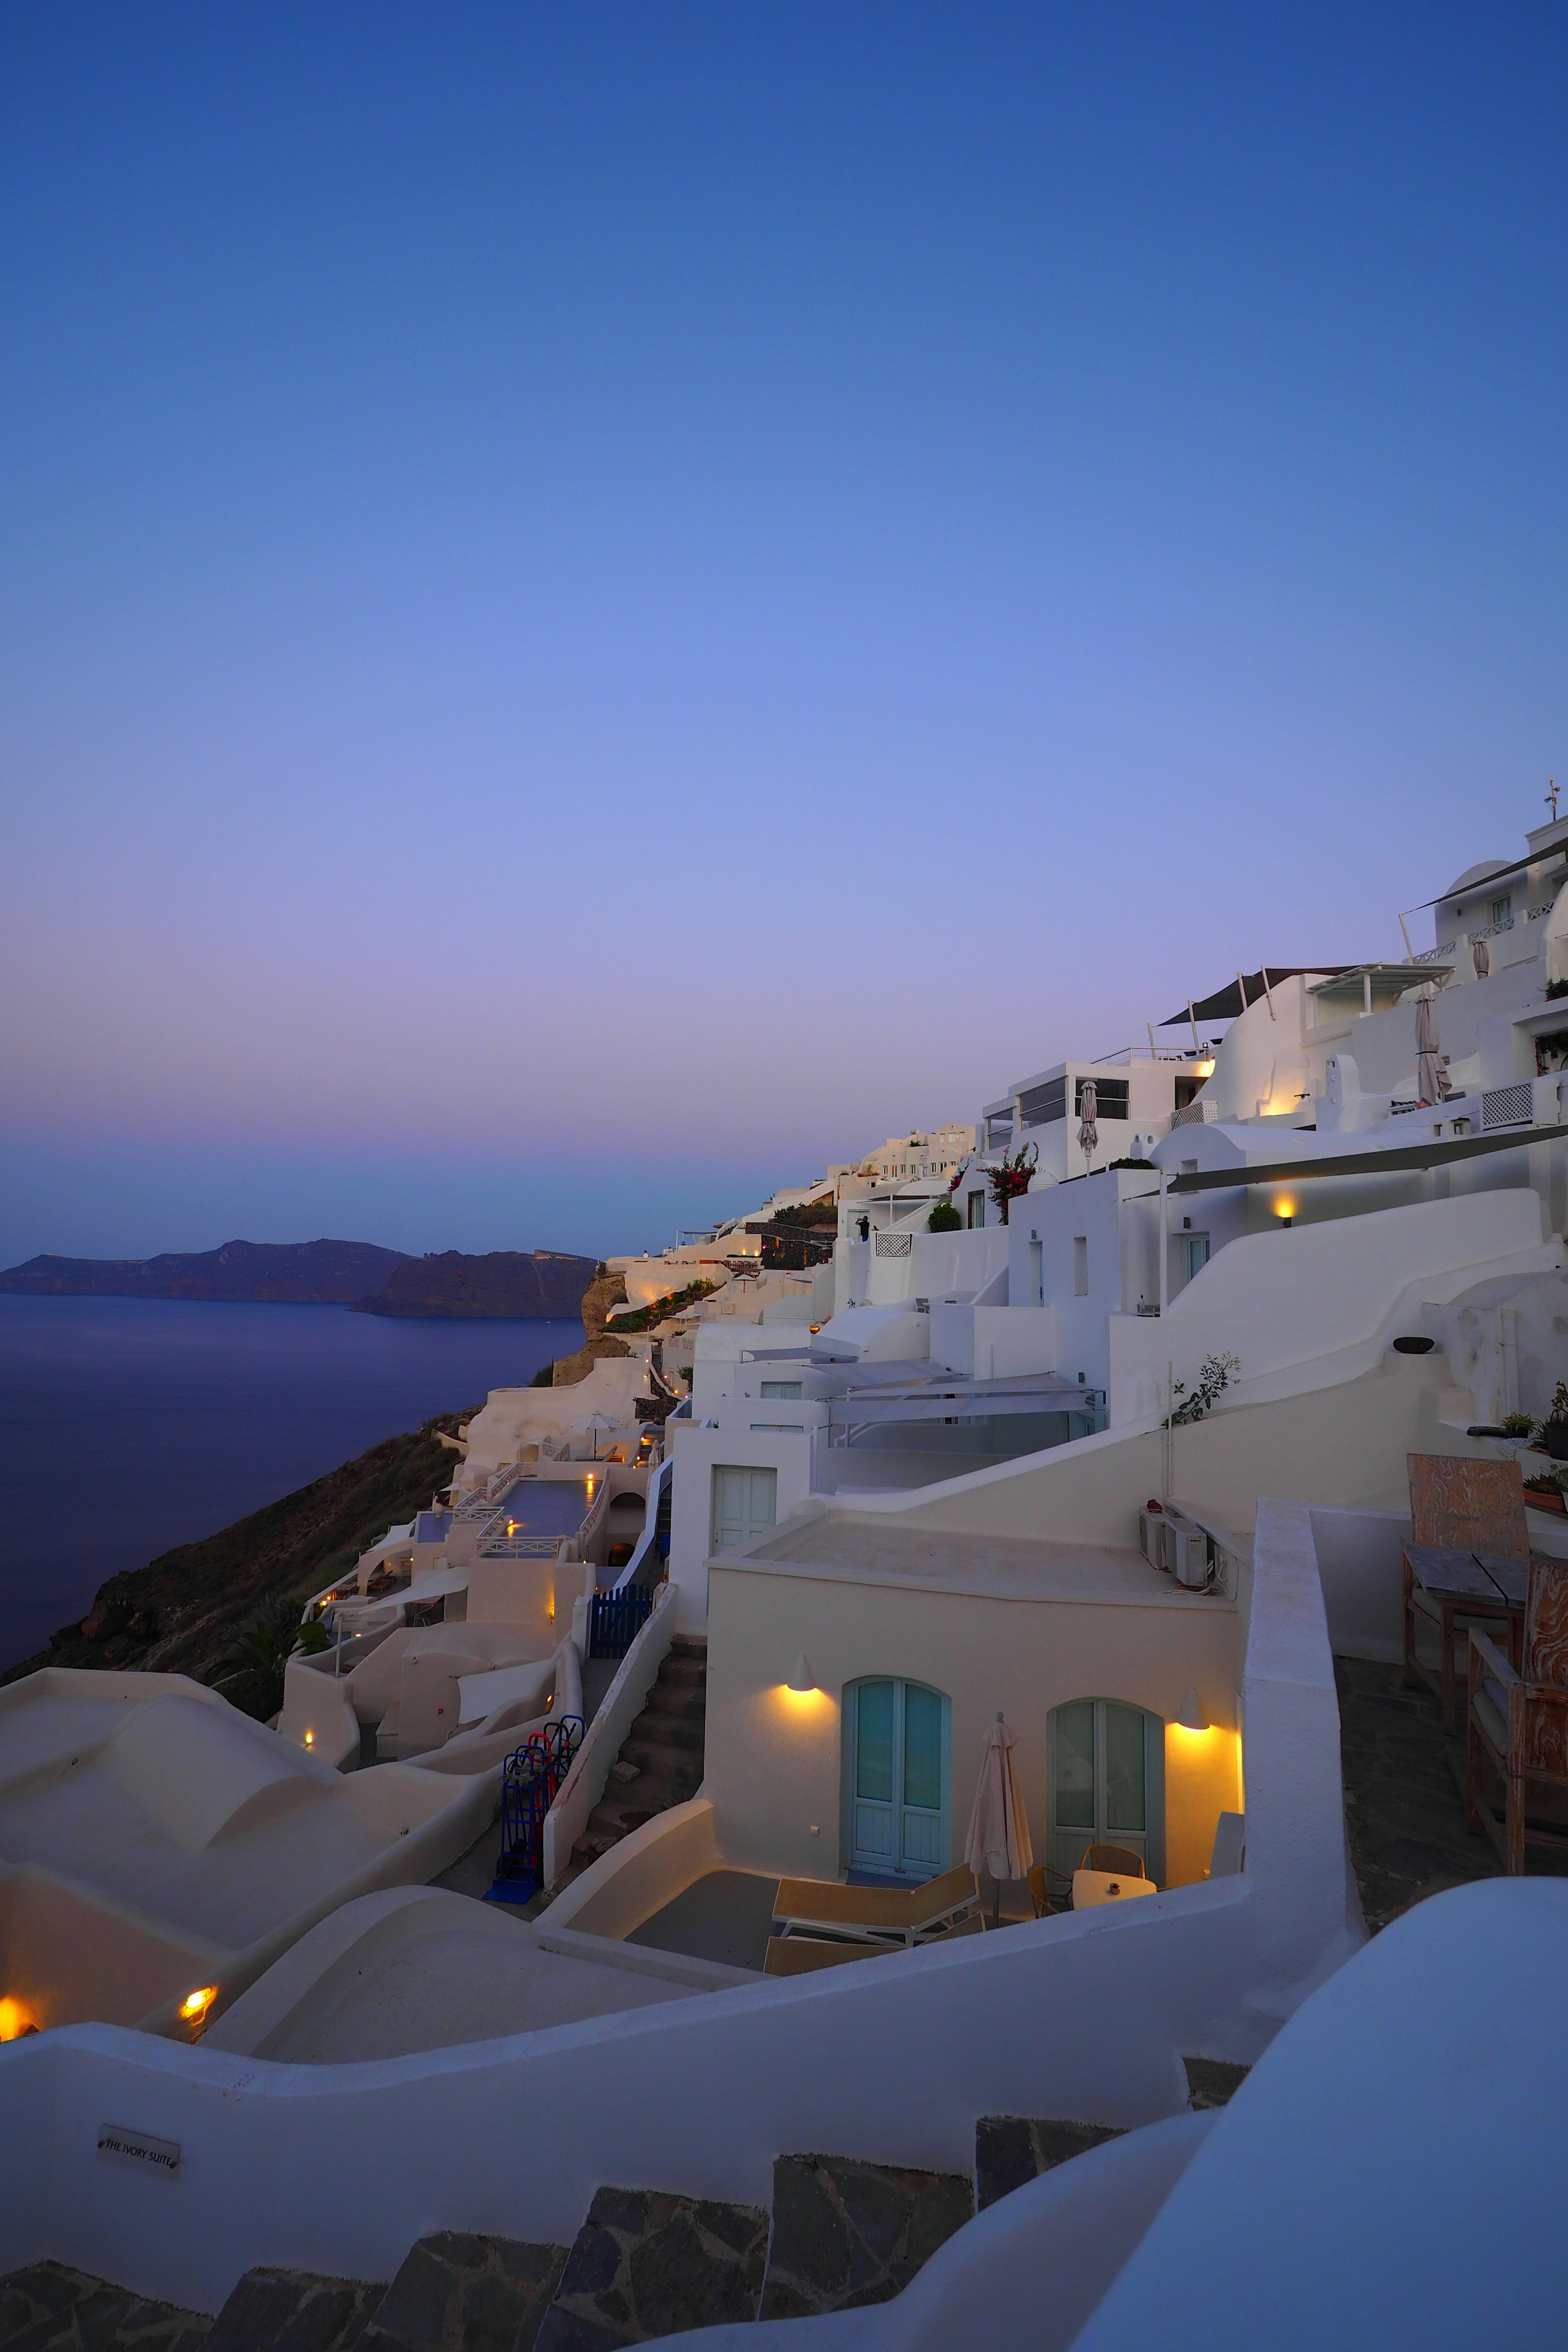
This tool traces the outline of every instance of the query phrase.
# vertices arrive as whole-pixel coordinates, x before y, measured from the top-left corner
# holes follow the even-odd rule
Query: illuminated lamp
[[[1200,1702],[1195,1686],[1189,1686],[1173,1720],[1177,1726],[1188,1731],[1197,1733],[1205,1732],[1213,1727]]]
[[[304,1743],[307,1748],[313,1746],[313,1731],[307,1729],[304,1734]]]
[[[814,1692],[817,1687],[806,1655],[803,1649],[798,1654],[795,1668],[785,1685],[791,1691],[803,1695]]]
[[[15,2040],[38,2031],[20,2002],[11,1996],[0,1997],[0,2042]]]
[[[1283,1227],[1289,1228],[1292,1225],[1295,1204],[1293,1199],[1284,1198],[1275,1202],[1275,1209]]]
[[[218,1989],[214,1985],[192,1990],[180,2004],[179,2014],[184,2021],[194,2023],[204,2018],[206,2011],[216,1998]]]

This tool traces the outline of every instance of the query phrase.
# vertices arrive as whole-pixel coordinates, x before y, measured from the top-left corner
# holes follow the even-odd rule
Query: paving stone
[[[244,2273],[224,2304],[206,2340],[206,2352],[350,2352],[360,2345],[366,2324],[385,2294],[384,2284],[333,2278],[287,2270],[260,2268]]]
[[[764,2319],[797,2317],[882,2303],[900,2293],[931,2254],[974,2214],[973,2186],[962,2176],[885,2167],[832,2156],[782,2157],[774,2164],[772,2237],[760,2316]]]
[[[1415,1903],[1447,1888],[1500,1874],[1498,1858],[1486,1836],[1467,1832],[1459,1779],[1463,1746],[1445,1729],[1440,1703],[1424,1685],[1404,1685],[1402,1667],[1336,1657],[1347,1833],[1365,1923],[1374,1933]]]
[[[760,2208],[604,2186],[595,2193],[586,2220],[570,2252],[555,2298],[537,2337],[538,2352],[597,2352],[702,2326],[752,2321],[758,2316],[768,2246],[769,2216]]]
[[[1189,2056],[1183,2059],[1189,2087],[1189,2106],[1194,2110],[1208,2110],[1226,2105],[1249,2072],[1248,2066],[1232,2063]]]
[[[0,2344],[6,2352],[196,2352],[205,2342],[213,2324],[211,2317],[148,2299],[55,2262],[45,2261],[0,2277]]]
[[[361,2338],[361,2352],[531,2352],[566,2259],[566,2249],[484,2234],[438,2231],[418,2241],[406,2256]]]
[[[975,2133],[975,2183],[977,2209],[983,2210],[1038,2176],[1120,2135],[1120,2128],[1061,2119],[991,2116],[978,2119]]]

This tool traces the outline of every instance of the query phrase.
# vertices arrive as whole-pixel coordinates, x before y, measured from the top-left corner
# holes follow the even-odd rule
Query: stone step
[[[1247,2065],[1186,2055],[1183,2062],[1188,2080],[1190,2106],[1196,2111],[1226,2105],[1251,2070]]]
[[[135,2352],[199,2352],[213,2327],[210,2316],[150,2299],[54,2261],[42,2261],[0,2277],[0,2347],[27,2347],[27,2352],[100,2352],[100,2347],[135,2346]]]
[[[706,1636],[678,1634],[672,1637],[668,1655],[696,1659],[705,1664],[708,1656],[708,1640]]]
[[[700,1751],[705,1744],[705,1728],[701,1717],[690,1720],[679,1716],[655,1713],[646,1710],[635,1719],[624,1750],[631,1761],[640,1761],[638,1750],[643,1745],[660,1744]]]
[[[770,2219],[763,2209],[656,2192],[601,2187],[570,2251],[555,2297],[537,2335],[537,2352],[595,2352],[704,2326],[754,2321],[758,2315],[767,2254]]]
[[[608,1777],[611,1781],[624,1786],[637,1780],[642,1776],[638,1767],[620,1758],[610,1765]]]
[[[203,2352],[352,2352],[361,2345],[367,2324],[386,2294],[384,2282],[369,2283],[280,2269],[257,2268],[244,2273],[222,2305]]]
[[[1120,2128],[1069,2120],[985,2116],[975,2123],[975,2205],[980,2211],[1050,2169],[1120,2135]]]
[[[901,2293],[930,2256],[975,2214],[973,2185],[962,2176],[887,2167],[834,2156],[783,2156],[774,2162],[772,2232],[760,2316],[763,2320],[808,2316],[882,2303]]]
[[[532,2352],[566,2260],[566,2249],[495,2236],[447,2231],[421,2238],[405,2258],[362,2338],[363,2352],[446,2352],[446,2347],[484,2347],[484,2352]]]
[[[657,1681],[700,1692],[705,1691],[707,1676],[706,1662],[668,1654],[659,1666]]]
[[[680,1688],[657,1684],[648,1690],[644,1704],[645,1712],[665,1717],[680,1718],[700,1726],[705,1723],[705,1705],[701,1699],[694,1700],[689,1693]]]

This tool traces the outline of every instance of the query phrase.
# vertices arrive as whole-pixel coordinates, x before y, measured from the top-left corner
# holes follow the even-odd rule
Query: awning
[[[1568,1124],[1547,1127],[1522,1126],[1495,1134],[1429,1140],[1426,1144],[1382,1150],[1316,1156],[1266,1165],[1249,1164],[1228,1170],[1213,1170],[1182,1174],[1167,1184],[1167,1194],[1173,1197],[1210,1190],[1233,1189],[1261,1183],[1296,1183],[1315,1179],[1417,1170],[1568,1136]],[[1451,1105],[1445,1105],[1439,1116],[1451,1115]]]
[[[1187,1024],[1190,1017],[1199,1020],[1233,1019],[1266,995],[1265,979],[1270,986],[1309,972],[1323,978],[1336,977],[1353,967],[1323,963],[1306,967],[1267,967],[1239,977],[1247,993],[1245,1007],[1236,981],[1206,997],[1181,1009],[1158,1025],[1167,1028]]]
[[[1480,893],[1498,881],[1516,877],[1568,851],[1568,841],[1559,841],[1543,849],[1482,872],[1460,883],[1456,883],[1431,899],[1404,912],[1410,913],[1422,911],[1448,900]]]

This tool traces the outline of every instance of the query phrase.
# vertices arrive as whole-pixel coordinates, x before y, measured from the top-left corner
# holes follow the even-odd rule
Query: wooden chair
[[[1531,1787],[1568,1790],[1568,1562],[1536,1558],[1531,1562],[1523,1631],[1522,1668],[1519,1673],[1486,1634],[1472,1629],[1468,1643],[1469,1706],[1467,1739],[1467,1822],[1470,1830],[1485,1829],[1510,1874],[1522,1874],[1526,1843],[1568,1850],[1568,1818],[1558,1827],[1529,1822],[1526,1807]],[[1501,1778],[1504,1818],[1500,1827],[1485,1793],[1488,1779]],[[1568,1817],[1568,1795],[1561,1802]]]
[[[1405,1674],[1423,1679],[1441,1700],[1447,1727],[1454,1729],[1457,1686],[1454,1636],[1457,1623],[1507,1622],[1507,1604],[1474,1597],[1441,1598],[1426,1591],[1416,1579],[1412,1546],[1472,1557],[1480,1552],[1524,1560],[1530,1554],[1522,1479],[1517,1462],[1410,1454],[1407,1460],[1412,1523],[1411,1542],[1402,1545]],[[1440,1663],[1436,1675],[1419,1657],[1416,1639],[1418,1619],[1434,1626],[1439,1637]]]

